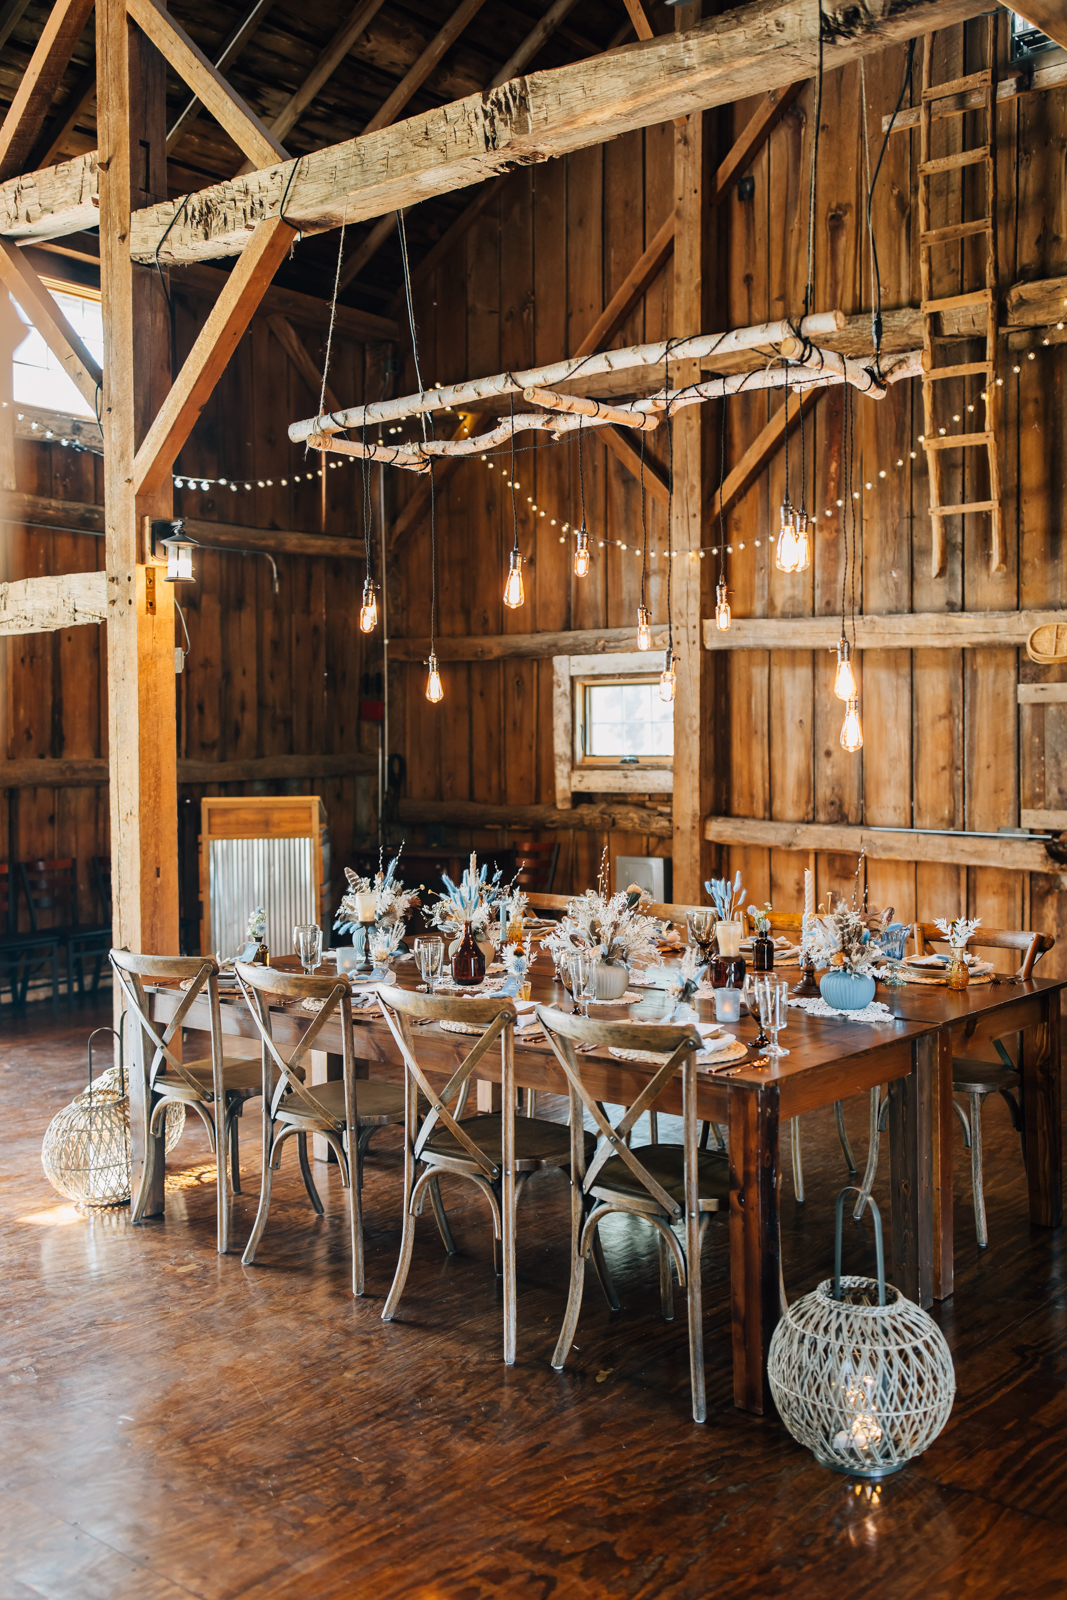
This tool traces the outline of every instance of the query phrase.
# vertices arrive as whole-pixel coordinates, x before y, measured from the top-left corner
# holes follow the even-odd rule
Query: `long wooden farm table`
[[[896,1019],[891,1025],[871,1026],[843,1018],[813,1018],[793,1008],[782,1041],[791,1051],[765,1070],[747,1066],[730,1078],[699,1076],[697,1117],[726,1124],[729,1130],[732,1341],[735,1404],[757,1414],[767,1406],[766,1358],[779,1313],[779,1123],[888,1083],[892,1214],[893,1281],[906,1295],[926,1306],[952,1293],[953,1273],[951,1058],[956,1053],[1016,1034],[1021,1036],[1022,1096],[1031,1222],[1057,1228],[1062,1220],[1062,1170],[1059,992],[1067,980],[1033,980],[972,988],[958,993],[932,988],[878,989]],[[583,1070],[599,1098],[616,1105],[634,1102],[650,1070],[596,1054],[583,1057]],[[400,1082],[403,1071],[384,1021],[377,1017],[352,1024],[361,1075]],[[521,1086],[565,1094],[564,1076],[546,1043],[525,1045],[516,1035],[516,1079]],[[445,1080],[465,1053],[464,1041],[434,1026],[416,1031],[416,1049],[428,1073]],[[313,1058],[313,1078],[340,1076],[340,1022],[323,1031],[324,1050]],[[257,1037],[243,1000],[226,997],[221,1002],[223,1034]],[[274,1013],[271,1024],[280,1047],[292,1045],[310,1018],[286,1007]],[[534,997],[543,1003],[570,1005],[562,990],[547,978],[534,976]],[[675,1081],[656,1102],[658,1112],[681,1113],[680,1087]],[[167,1020],[176,1006],[171,993],[157,989],[151,1000],[156,1019]],[[485,1080],[499,1079],[499,1061],[490,1053],[479,1066]],[[756,1027],[747,1017],[730,1030],[751,1045]],[[207,1028],[207,1001],[194,1007],[187,1025]],[[417,982],[412,966],[402,962],[396,980],[406,987]],[[602,1017],[627,1017],[629,1008],[596,1008]],[[701,1016],[713,1017],[711,1004],[700,1002]]]

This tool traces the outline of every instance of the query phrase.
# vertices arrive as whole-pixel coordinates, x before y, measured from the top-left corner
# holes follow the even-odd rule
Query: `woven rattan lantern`
[[[174,1101],[168,1105],[164,1115],[165,1131],[165,1152],[169,1155],[181,1138],[186,1122],[186,1106],[180,1102]],[[107,1069],[97,1077],[93,1090],[94,1096],[97,1090],[116,1089],[121,1093],[123,1084],[123,1070],[121,1066],[114,1066]]]
[[[54,1117],[45,1134],[42,1149],[42,1163],[49,1182],[62,1195],[82,1206],[107,1207],[130,1201],[129,1105],[121,1077],[121,1043],[118,1087],[103,1087],[92,1084],[92,1040],[101,1032],[114,1033],[109,1027],[95,1030],[89,1040],[89,1087]]]
[[[878,1279],[841,1276],[842,1217],[847,1188],[837,1197],[835,1275],[789,1308],[772,1336],[767,1373],[774,1402],[789,1433],[828,1468],[870,1479],[887,1477],[924,1452],[948,1422],[955,1390],[954,1370],[948,1346],[939,1328],[925,1312],[885,1283],[881,1223],[877,1206],[868,1198],[875,1224]]]

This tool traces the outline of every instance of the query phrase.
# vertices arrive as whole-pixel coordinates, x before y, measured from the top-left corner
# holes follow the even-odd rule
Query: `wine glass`
[[[321,926],[314,924],[299,924],[294,927],[293,934],[296,951],[300,958],[305,976],[312,976],[322,960],[322,950],[323,938]]]
[[[771,1042],[767,1047],[767,1055],[782,1056],[789,1055],[790,1051],[778,1044],[778,1031],[788,1023],[788,1002],[789,986],[788,982],[769,977],[763,980],[757,980],[756,991],[759,1007],[761,1030],[770,1030]]]
[[[415,959],[421,976],[428,986],[432,998],[436,995],[436,983],[442,976],[444,960],[444,944],[442,938],[435,936],[421,936],[416,938],[414,946]]]
[[[583,952],[573,957],[570,963],[570,972],[573,989],[573,999],[579,1004],[581,1013],[585,1018],[589,1018],[589,1004],[596,996],[598,960],[591,953]]]

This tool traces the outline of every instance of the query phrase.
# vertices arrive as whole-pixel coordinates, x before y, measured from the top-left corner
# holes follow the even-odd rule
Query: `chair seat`
[[[1020,1086],[1019,1073],[998,1062],[986,1061],[979,1059],[954,1057],[953,1061],[952,1082],[953,1090],[959,1093],[969,1093],[986,1094],[1004,1090],[1017,1093]]]
[[[570,1134],[568,1126],[537,1118],[515,1117],[515,1144],[517,1169],[530,1171],[546,1166],[563,1166],[570,1162]],[[502,1162],[502,1117],[498,1112],[463,1120],[461,1126],[473,1143],[497,1166]],[[434,1130],[422,1151],[422,1156],[437,1155],[452,1161],[474,1160],[445,1125]],[[585,1133],[587,1159],[595,1147],[595,1136]]]
[[[684,1205],[684,1147],[676,1145],[659,1144],[635,1147],[633,1152],[640,1163],[678,1205]],[[597,1174],[592,1193],[603,1200],[621,1199],[640,1203],[640,1209],[659,1211],[653,1197],[620,1155],[609,1159]],[[698,1198],[701,1209],[708,1212],[729,1208],[729,1164],[726,1152],[699,1150],[697,1154],[698,1166]]]
[[[261,1093],[262,1085],[261,1065],[258,1058],[224,1057],[223,1066],[224,1087],[227,1094],[249,1099]],[[213,1089],[213,1073],[210,1057],[183,1063],[184,1070],[200,1084],[205,1097],[210,1099]],[[178,1077],[159,1076],[154,1085],[156,1093],[172,1099],[192,1100],[194,1096],[188,1086]]]
[[[357,1080],[355,1084],[356,1111],[359,1122],[365,1125],[403,1122],[405,1113],[404,1086],[371,1080]],[[305,1086],[306,1092],[312,1096],[326,1119],[341,1128],[345,1121],[345,1094],[343,1080],[332,1080],[325,1083]],[[314,1122],[314,1118],[301,1100],[284,1100],[278,1108],[277,1119],[295,1125]]]

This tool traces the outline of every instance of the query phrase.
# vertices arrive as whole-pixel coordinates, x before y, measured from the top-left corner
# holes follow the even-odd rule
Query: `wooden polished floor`
[[[612,1218],[604,1239],[625,1309],[613,1320],[591,1282],[570,1369],[557,1376],[547,1363],[563,1312],[567,1249],[565,1186],[557,1176],[534,1182],[520,1212],[519,1358],[504,1369],[488,1221],[478,1198],[444,1187],[461,1254],[449,1262],[427,1214],[398,1322],[379,1321],[399,1238],[396,1136],[383,1136],[367,1167],[367,1298],[355,1303],[346,1291],[347,1249],[336,1169],[316,1168],[328,1215],[312,1215],[289,1148],[256,1267],[215,1255],[212,1177],[205,1137],[191,1125],[171,1161],[166,1220],[131,1229],[127,1210],[82,1216],[44,1182],[38,1154],[47,1119],[85,1083],[85,1037],[104,1016],[86,1011],[1,1025],[4,1127],[0,1206],[4,1243],[0,1600],[143,1600],[361,1599],[480,1600],[490,1597],[823,1597],[871,1586],[883,1597],[1061,1597],[1067,1589],[1067,1360],[1063,1236],[1030,1228],[1017,1142],[1002,1103],[986,1109],[989,1250],[977,1251],[962,1146],[957,1177],[957,1293],[936,1312],[957,1358],[957,1403],[948,1429],[923,1459],[873,1493],[817,1467],[772,1419],[753,1419],[732,1408],[726,1232],[712,1223],[705,1255],[708,1424],[690,1422],[684,1306],[671,1325],[659,1320],[656,1252],[638,1224]],[[845,1172],[829,1114],[805,1123],[807,1206],[796,1207],[788,1175],[783,1186],[783,1240],[790,1297],[811,1288],[832,1264],[832,1197]],[[258,1188],[258,1101],[246,1117],[236,1235],[248,1236]],[[850,1224],[845,1260],[869,1265],[868,1236]],[[853,1102],[847,1115],[858,1157],[865,1149],[866,1107]]]

